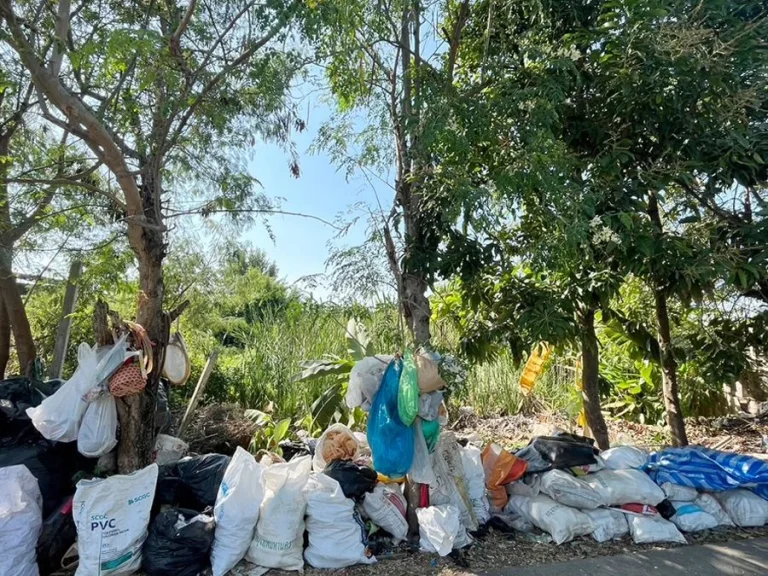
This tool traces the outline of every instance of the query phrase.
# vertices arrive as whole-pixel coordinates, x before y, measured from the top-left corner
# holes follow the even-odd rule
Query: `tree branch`
[[[50,64],[50,73],[57,77],[60,73],[64,55],[66,51],[67,43],[67,39],[70,23],[70,8],[71,4],[70,0],[59,0],[56,18],[54,33],[53,52]]]
[[[69,120],[72,128],[83,127],[82,136],[84,141],[114,174],[125,197],[125,204],[129,212],[134,215],[142,214],[143,210],[140,190],[126,163],[123,153],[110,133],[94,114],[82,101],[70,94],[58,78],[43,68],[27,40],[11,7],[11,0],[0,0],[0,12],[5,20],[13,38],[14,48],[29,71],[36,86]]]
[[[190,0],[189,4],[185,13],[176,30],[172,36],[172,42],[178,45],[180,41],[181,37],[188,27],[194,13],[197,4],[197,0]]]
[[[470,0],[464,0],[459,10],[449,42],[449,49],[447,65],[447,78],[446,80],[447,86],[452,87],[454,71],[460,43],[462,33],[469,16],[469,8]]]
[[[185,300],[169,313],[169,319],[171,323],[180,317],[183,313],[190,305],[190,300]]]
[[[708,199],[698,192],[688,183],[682,180],[678,180],[678,184],[703,207],[707,209],[719,218],[725,221],[740,225],[743,223],[741,218],[734,213],[730,213],[722,209],[714,203],[709,202]]]
[[[335,229],[340,231],[344,229],[333,223],[318,216],[299,212],[287,211],[275,209],[227,209],[209,208],[204,205],[194,209],[181,211],[173,211],[173,213],[165,216],[166,219],[174,218],[182,216],[193,215],[207,216],[213,214],[236,214],[240,213],[247,214],[282,215],[291,216],[315,220]]]
[[[274,25],[263,37],[252,44],[249,48],[244,51],[233,61],[221,69],[203,88],[181,118],[172,136],[168,138],[163,148],[158,155],[162,157],[169,150],[174,146],[185,129],[189,121],[205,98],[226,78],[241,65],[245,63],[260,49],[276,36],[286,25],[299,5],[301,0],[293,0]],[[173,119],[169,119],[167,125],[170,129]],[[10,0],[0,0],[7,3]]]

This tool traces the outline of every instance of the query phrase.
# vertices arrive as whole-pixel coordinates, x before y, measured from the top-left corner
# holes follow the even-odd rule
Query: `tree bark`
[[[428,297],[426,296],[427,284],[421,274],[404,272],[404,290],[406,302],[409,312],[406,316],[411,322],[410,327],[416,347],[424,346],[429,347],[431,338],[430,322],[431,318],[431,308]]]
[[[12,330],[19,363],[20,374],[29,377],[34,376],[34,363],[36,356],[36,349],[21,293],[12,270],[12,248],[0,246],[0,292]]]
[[[679,390],[677,378],[677,365],[672,346],[670,323],[667,304],[667,297],[658,278],[652,278],[654,292],[661,359],[663,392],[667,421],[674,446],[687,446],[688,443],[679,395]],[[648,214],[655,229],[657,238],[660,238],[663,233],[663,227],[656,194],[650,191],[648,202]]]
[[[10,322],[3,298],[0,296],[0,379],[4,379],[10,355],[10,339],[11,329]]]
[[[166,253],[160,204],[161,186],[160,170],[156,161],[150,161],[144,173],[141,190],[146,220],[153,225],[148,226],[135,222],[129,222],[128,226],[140,228],[129,232],[129,240],[138,262],[140,292],[136,320],[146,331],[153,344],[154,357],[152,370],[147,379],[145,392],[118,399],[117,406],[121,429],[121,441],[118,446],[118,470],[122,473],[128,473],[151,464],[155,438],[154,417],[158,385],[164,362],[165,348],[169,339],[170,324],[162,309],[164,293],[163,263]]]
[[[658,330],[661,353],[663,393],[666,412],[666,419],[670,430],[673,446],[688,446],[688,441],[680,402],[677,376],[677,364],[672,350],[670,324],[668,313],[666,296],[661,288],[657,286],[655,290],[655,298]]]
[[[601,404],[599,392],[599,353],[598,342],[594,326],[595,310],[590,308],[580,319],[581,329],[582,357],[582,395],[587,422],[600,449],[605,450],[610,447],[607,426],[601,410]]]

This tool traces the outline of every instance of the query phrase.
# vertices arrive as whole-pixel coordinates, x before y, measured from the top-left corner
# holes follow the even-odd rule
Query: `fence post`
[[[61,378],[68,345],[72,321],[72,315],[75,310],[78,291],[77,281],[82,271],[82,263],[78,260],[71,262],[66,288],[63,305],[61,319],[58,326],[55,341],[53,355],[53,359],[48,372],[49,378],[54,379]]]
[[[184,415],[178,431],[178,437],[183,439],[183,434],[187,426],[191,420],[192,415],[202,397],[205,387],[217,360],[220,351],[216,349],[211,354],[208,359],[203,372],[200,377],[197,383]]]

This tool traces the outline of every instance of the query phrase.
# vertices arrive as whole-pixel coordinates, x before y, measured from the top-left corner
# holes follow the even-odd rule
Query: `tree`
[[[13,264],[19,243],[23,243],[26,250],[35,242],[53,240],[51,231],[69,231],[89,213],[92,226],[99,214],[98,205],[83,206],[82,200],[75,192],[74,187],[97,188],[96,166],[68,145],[69,133],[65,131],[59,136],[52,134],[36,118],[37,106],[34,88],[28,72],[8,48],[0,50],[0,375],[5,374],[10,352],[10,334],[12,329],[21,373],[32,376],[37,353],[22,294],[13,270]],[[30,235],[34,235],[35,241],[31,242]]]
[[[327,75],[340,112],[321,132],[320,138],[336,162],[350,170],[372,171],[379,179],[394,165],[394,200],[391,208],[377,207],[381,224],[372,228],[374,237],[383,242],[390,271],[395,279],[401,311],[416,344],[429,346],[431,309],[427,292],[435,278],[439,237],[431,232],[444,216],[437,206],[430,206],[425,200],[424,185],[433,166],[432,148],[440,133],[451,129],[448,123],[450,108],[470,96],[456,91],[454,74],[464,31],[470,17],[470,0],[428,6],[419,0],[396,0],[386,1],[357,0],[348,2],[319,45],[320,54],[331,55]],[[362,110],[367,113],[368,127],[359,130],[354,115]],[[433,20],[441,23],[440,30],[432,34],[430,24]]]
[[[463,227],[491,246],[489,257],[476,262],[492,262],[491,277],[508,282],[502,251],[553,273],[570,269],[571,278],[601,276],[601,270],[622,276],[633,271],[647,280],[655,292],[658,339],[668,420],[675,444],[686,444],[668,310],[668,297],[699,298],[734,261],[745,291],[753,290],[766,270],[761,259],[766,236],[739,214],[724,231],[722,211],[711,197],[733,197],[732,189],[740,183],[750,190],[763,182],[765,51],[761,48],[767,20],[756,3],[690,2],[683,0],[631,0],[617,3],[567,2],[535,3],[485,2],[476,8],[488,10],[487,26],[467,29],[460,70],[467,70],[466,82],[487,82],[471,126],[484,156],[475,167],[463,148],[442,150],[441,167],[455,181],[469,182],[468,191],[448,198],[465,206]],[[683,191],[690,210],[720,213],[719,234],[710,233],[703,241],[685,230],[686,220],[664,224],[661,197]],[[609,282],[607,292],[580,289],[579,299],[591,293],[608,312],[605,297],[615,293],[617,286]],[[503,217],[481,206],[489,198],[504,202]],[[582,237],[586,215],[595,229],[592,239]],[[562,250],[575,239],[583,243],[583,252]],[[586,306],[582,331],[587,335],[592,306]],[[500,315],[504,305],[494,302],[492,313]],[[533,237],[538,240],[532,251],[524,251]],[[453,239],[454,247],[467,242]],[[509,242],[519,249],[504,248]]]
[[[205,213],[231,209],[239,214],[270,208],[263,195],[255,192],[256,180],[245,171],[239,151],[252,145],[256,134],[289,146],[291,129],[303,128],[287,98],[289,82],[302,64],[296,51],[276,48],[297,30],[291,25],[300,15],[309,26],[316,25],[316,9],[297,0],[288,3],[235,0],[216,2],[130,2],[119,4],[103,0],[71,6],[69,0],[59,1],[54,13],[47,4],[33,5],[0,0],[1,39],[14,49],[33,81],[45,119],[59,130],[70,133],[100,160],[111,185],[106,192],[117,219],[126,224],[128,242],[136,258],[140,288],[136,318],[156,344],[154,367],[145,392],[120,401],[122,439],[117,460],[121,471],[135,470],[151,462],[153,397],[158,383],[170,323],[179,311],[164,313],[163,261],[166,255],[167,217],[191,212],[181,201],[192,202],[194,210]],[[54,22],[54,38],[39,37],[34,24],[40,21]]]

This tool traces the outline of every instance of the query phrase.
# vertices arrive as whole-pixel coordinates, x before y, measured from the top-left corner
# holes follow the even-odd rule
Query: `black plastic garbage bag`
[[[345,496],[357,500],[362,499],[365,494],[373,491],[377,483],[377,473],[372,469],[366,466],[361,466],[350,461],[340,460],[336,460],[326,465],[323,473],[336,480],[340,485]]]
[[[162,433],[168,433],[172,424],[172,418],[170,410],[170,382],[164,379],[161,379],[158,386],[157,393],[157,399],[155,413],[155,435]]]
[[[27,378],[19,377],[0,381],[0,448],[18,447],[22,445],[39,443],[45,440],[34,427],[26,412],[28,408],[39,406],[45,397],[52,395],[61,385],[62,381],[56,380],[48,382],[33,381]]]
[[[148,576],[197,576],[208,567],[210,550],[213,542],[215,522],[210,514],[201,514],[195,511],[178,508],[171,508],[160,513],[150,525],[148,537],[144,544],[142,552],[143,556],[142,567]]]
[[[554,436],[542,436],[534,437],[526,447],[516,452],[516,456],[529,462],[528,473],[542,472],[551,469],[566,469],[571,467],[588,465],[597,463],[596,456],[599,452],[594,446],[594,440],[576,435],[562,433]]]
[[[77,539],[77,532],[72,513],[72,497],[69,497],[51,514],[44,520],[37,546],[37,557],[38,565],[41,576],[48,576],[53,573],[61,570],[61,560]]]
[[[311,455],[309,446],[303,442],[298,442],[287,440],[279,442],[279,446],[282,451],[283,458],[287,461],[290,461],[295,458],[303,456]]]
[[[214,506],[217,494],[225,472],[231,458],[221,454],[209,454],[201,456],[187,457],[175,463],[160,467],[155,504],[160,505],[166,504],[201,511],[210,506]]]
[[[667,520],[671,519],[677,512],[677,511],[673,504],[667,499],[665,499],[656,506],[657,510],[662,517]]]
[[[23,445],[12,448],[0,449],[0,468],[17,465],[25,465],[37,480],[43,499],[43,517],[45,518],[55,510],[64,498],[73,494],[75,490],[75,483],[73,478],[77,472],[82,471],[88,472],[93,470],[95,460],[82,458],[77,451],[76,442],[68,443],[58,443],[41,440],[41,443]]]

